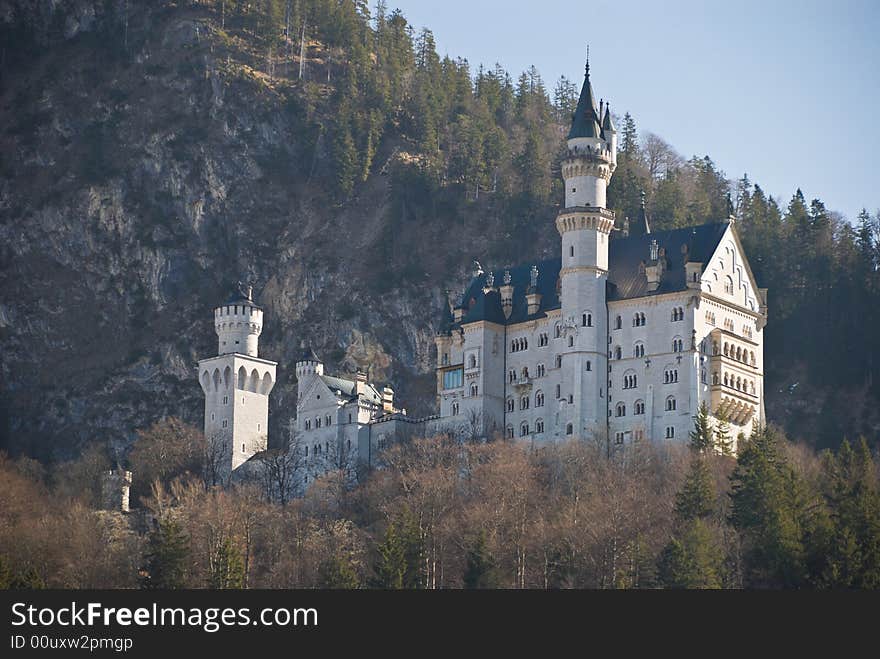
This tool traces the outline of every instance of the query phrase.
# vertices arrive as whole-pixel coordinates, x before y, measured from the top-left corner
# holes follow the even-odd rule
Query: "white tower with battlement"
[[[606,189],[616,166],[617,139],[609,108],[605,108],[604,117],[599,117],[589,77],[588,61],[583,85],[567,141],[568,151],[561,168],[565,186],[565,207],[558,213],[556,224],[562,243],[561,268],[561,308],[565,343],[561,366],[560,431],[581,436],[605,437],[606,432],[608,362],[606,294],[610,234],[614,227],[614,213],[606,209]]]
[[[248,287],[214,309],[214,324],[218,339],[218,355],[199,361],[199,380],[205,396],[204,434],[208,443],[209,459],[208,470],[220,481],[259,451],[266,448],[268,427],[268,398],[276,379],[276,362],[258,358],[258,343],[263,321],[263,310],[252,300],[252,288]]]

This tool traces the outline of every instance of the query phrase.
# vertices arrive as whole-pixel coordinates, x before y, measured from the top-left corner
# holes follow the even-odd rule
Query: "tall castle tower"
[[[224,479],[234,470],[257,452],[265,448],[268,428],[268,397],[274,385],[276,373],[276,362],[258,358],[258,342],[263,322],[263,310],[253,301],[251,286],[239,291],[225,303],[214,309],[214,324],[218,339],[218,356],[199,360],[199,380],[205,395],[205,409],[204,432],[209,448],[209,470],[214,471],[215,478]]]
[[[558,214],[556,224],[562,240],[561,267],[560,275],[562,319],[566,341],[562,361],[559,429],[567,434],[605,438],[607,426],[607,341],[606,284],[608,269],[609,237],[614,225],[614,214],[606,208],[606,188],[616,167],[617,138],[609,107],[604,107],[604,116],[600,117],[591,86],[587,61],[584,81],[567,141],[568,151],[561,168],[565,186],[565,204]]]

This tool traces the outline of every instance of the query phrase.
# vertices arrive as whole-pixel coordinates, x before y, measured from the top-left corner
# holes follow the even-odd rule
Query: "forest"
[[[100,477],[112,465],[98,447],[50,472],[29,458],[0,458],[0,586],[7,588],[373,588],[396,589],[482,588],[763,588],[877,588],[880,584],[880,472],[865,441],[820,453],[788,441],[777,427],[754,432],[732,456],[725,428],[712,429],[705,407],[695,419],[689,443],[637,443],[608,455],[605,447],[586,440],[533,446],[512,440],[464,441],[447,436],[418,439],[388,448],[377,470],[360,474],[356,485],[344,469],[330,471],[295,501],[278,502],[261,477],[226,488],[212,485],[200,456],[198,431],[172,418],[141,432],[132,453],[134,509],[128,513],[100,509]]]
[[[880,430],[880,381],[876,376],[880,343],[880,210],[847,219],[796,189],[787,200],[775,198],[744,174],[730,179],[708,155],[683,156],[656,134],[638,128],[636,108],[616,117],[621,139],[618,168],[609,187],[609,203],[620,218],[636,216],[644,199],[654,228],[665,229],[734,217],[757,281],[770,289],[765,355],[769,427],[753,434],[732,456],[698,415],[689,445],[636,445],[611,455],[588,441],[535,448],[508,441],[460,442],[447,437],[427,438],[389,449],[383,466],[351,485],[346,474],[331,472],[301,499],[277,502],[263,482],[216,488],[206,474],[200,432],[171,415],[141,428],[122,459],[134,473],[131,514],[100,510],[100,476],[121,458],[105,437],[81,444],[78,458],[36,461],[15,450],[0,460],[0,586],[8,588],[876,588],[880,582],[880,478],[876,459]],[[190,60],[180,61],[176,74],[197,77],[207,48],[225,75],[274,96],[295,139],[297,158],[279,149],[261,161],[285,187],[307,186],[331,209],[350,209],[379,177],[387,187],[390,209],[365,266],[371,289],[387,295],[395,281],[416,281],[435,266],[432,246],[403,242],[434,225],[444,233],[471,231],[482,257],[498,263],[558,250],[557,237],[547,230],[561,197],[559,163],[580,82],[562,78],[548,88],[535,67],[514,77],[501,66],[473,68],[468,61],[439,55],[430,29],[414,30],[401,12],[357,0],[196,0],[157,3],[156,13],[189,13],[205,26]],[[109,65],[130,66],[159,18],[133,3],[103,3],[93,44]],[[7,67],[59,40],[63,26],[26,15],[0,32]],[[86,134],[82,176],[96,186],[114,173],[105,127]],[[196,130],[173,144],[183,159],[207,136]],[[336,322],[354,312],[339,308]]]

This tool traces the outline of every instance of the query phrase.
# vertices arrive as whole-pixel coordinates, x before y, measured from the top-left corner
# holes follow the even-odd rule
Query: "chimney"
[[[356,394],[361,395],[366,391],[367,381],[367,374],[362,371],[358,369],[355,376],[356,388]]]
[[[665,269],[665,249],[660,247],[655,238],[650,245],[649,261],[645,267],[645,271],[648,291],[656,291],[659,287],[662,276]]]
[[[702,263],[696,262],[688,262],[685,264],[686,274],[686,284],[688,288],[700,289],[701,285],[701,281]]]
[[[526,293],[527,309],[528,315],[536,314],[539,310],[542,297],[540,293],[537,290],[537,282],[539,274],[539,271],[536,265],[533,265],[530,270],[530,284]]]
[[[502,308],[506,318],[509,318],[512,312],[514,286],[513,288],[511,275],[509,270],[505,270],[503,278],[503,284],[500,289]]]
[[[383,411],[386,413],[390,413],[394,412],[394,407],[393,403],[394,393],[393,389],[387,385],[383,388],[382,393]]]

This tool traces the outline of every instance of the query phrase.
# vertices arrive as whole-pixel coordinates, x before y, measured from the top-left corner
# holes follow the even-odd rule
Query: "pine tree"
[[[696,519],[687,524],[679,538],[673,538],[665,547],[658,561],[658,580],[665,588],[690,589],[717,589],[722,587],[722,560],[710,529],[704,520]]]
[[[209,587],[213,589],[241,589],[244,585],[244,562],[240,551],[229,537],[225,537],[217,544],[212,553],[210,563],[210,574]]]
[[[392,589],[403,589],[407,567],[405,546],[399,534],[396,524],[391,522],[386,529],[384,540],[377,548],[378,557],[374,567],[375,576],[374,585],[379,588]]]
[[[731,478],[732,522],[744,541],[745,556],[746,584],[753,586],[799,587],[806,583],[805,549],[804,545],[802,484],[785,460],[779,448],[777,435],[773,430],[756,428],[738,458],[737,466]]]
[[[463,577],[464,587],[468,589],[481,589],[496,588],[500,585],[495,562],[487,546],[485,533],[481,531],[468,549],[466,559],[466,567]]]
[[[359,588],[359,582],[357,574],[349,559],[341,554],[336,553],[322,560],[318,568],[318,584],[320,588],[333,589],[346,589],[350,590]]]
[[[825,580],[826,584],[835,587],[860,588],[880,588],[880,493],[877,488],[874,463],[866,442],[863,437],[857,450],[853,450],[848,441],[844,440],[835,456],[829,453],[824,456],[825,497],[831,511],[832,537]]]
[[[712,478],[704,458],[698,455],[692,457],[689,471],[682,489],[676,494],[675,513],[678,521],[684,523],[711,516],[715,510],[716,500]]]
[[[689,445],[692,450],[700,452],[708,452],[714,447],[715,441],[708,406],[704,400],[698,409],[697,415],[694,416],[694,430],[690,432],[690,441]]]
[[[145,573],[141,583],[143,588],[152,589],[178,589],[186,586],[186,568],[189,557],[189,544],[180,524],[176,521],[167,517],[159,521],[158,527],[150,534]]]
[[[733,455],[733,444],[730,425],[727,415],[723,410],[719,410],[716,415],[718,422],[715,431],[715,436],[714,447],[724,455]]]
[[[624,115],[621,134],[620,151],[621,159],[630,161],[639,159],[639,154],[638,135],[635,121],[629,112]]]

